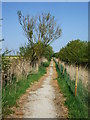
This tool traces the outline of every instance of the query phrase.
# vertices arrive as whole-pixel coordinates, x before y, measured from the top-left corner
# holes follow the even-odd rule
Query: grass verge
[[[3,88],[2,93],[2,112],[3,116],[6,116],[12,113],[14,112],[12,111],[8,108],[15,106],[17,106],[16,102],[18,98],[19,100],[20,96],[26,92],[26,89],[30,87],[30,84],[34,83],[34,82],[39,80],[41,77],[42,76],[46,73],[46,67],[48,66],[41,65],[39,68],[39,69],[38,73],[28,75],[27,79],[25,76],[22,76],[22,77],[17,83],[14,79],[14,82],[12,84],[8,85],[7,86]]]
[[[60,88],[61,91],[66,98],[65,104],[68,108],[69,112],[69,118],[88,118],[88,103],[87,105],[88,101],[86,98],[85,99],[81,99],[81,97],[80,96],[85,97],[83,96],[82,96],[83,92],[84,91],[80,91],[81,93],[75,97],[74,94],[73,90],[72,89],[75,89],[75,82],[71,82],[70,84],[72,84],[72,88],[71,87],[68,83],[69,82],[65,80],[66,78],[65,79],[66,75],[64,74],[63,76],[62,72],[61,73],[58,67],[57,62],[56,64],[56,68],[58,75],[58,79],[57,77],[58,84]],[[79,82],[77,90],[81,90],[80,89],[82,86]],[[62,71],[64,70],[60,70]]]

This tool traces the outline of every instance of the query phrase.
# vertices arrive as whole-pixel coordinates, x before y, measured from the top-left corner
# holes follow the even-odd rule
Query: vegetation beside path
[[[46,67],[48,67],[50,63],[51,62],[46,62],[42,64],[39,68],[39,69],[38,73],[33,74],[29,74],[27,78],[24,76],[21,77],[17,83],[16,80],[17,79],[14,79],[12,84],[8,85],[4,88],[3,87],[2,94],[2,105],[3,111],[2,109],[3,116],[6,116],[14,112],[14,111],[11,110],[10,107],[16,106],[18,107],[16,103],[16,102],[20,97],[20,96],[26,92],[26,88],[27,90],[30,86],[32,84],[36,81],[38,81],[41,77],[42,76],[46,73]]]
[[[56,67],[56,68],[58,75],[58,79],[57,77],[58,84],[60,88],[61,91],[66,98],[65,104],[68,108],[69,112],[69,118],[88,118],[88,100],[88,96],[86,91],[80,91],[84,89],[83,88],[81,89],[82,86],[79,82],[78,87],[78,93],[76,97],[74,95],[74,91],[73,91],[75,88],[75,81],[72,83],[68,84],[70,77],[67,82],[67,80],[66,80],[67,78],[64,78],[68,76],[67,72],[66,74],[63,74],[63,68],[61,65],[62,69],[61,67],[62,71],[61,69],[62,72],[61,73],[58,67],[58,65],[55,61]],[[70,84],[72,84],[72,89],[70,85]],[[85,94],[85,96],[82,95]],[[85,97],[86,95],[87,97]]]

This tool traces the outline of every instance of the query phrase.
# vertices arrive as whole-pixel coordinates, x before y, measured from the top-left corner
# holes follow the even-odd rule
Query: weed
[[[34,82],[39,80],[41,76],[43,76],[46,72],[46,67],[47,66],[43,65],[39,67],[39,69],[38,73],[28,75],[27,79],[25,76],[20,77],[22,78],[17,82],[15,80],[12,84],[8,85],[7,86],[3,88],[2,93],[2,112],[3,116],[7,115],[12,113],[12,112],[9,108],[13,106],[17,106],[16,102],[18,98],[19,100],[20,96],[26,92],[26,89],[30,87],[30,84],[34,83]]]
[[[78,84],[77,91],[77,95],[75,98],[74,93],[75,85],[75,81],[71,81],[69,75],[65,72],[63,75],[62,72],[63,71],[61,67],[61,73],[58,67],[57,62],[56,64],[56,68],[58,75],[58,79],[57,77],[58,84],[60,88],[62,93],[63,93],[66,98],[65,105],[68,107],[69,111],[69,118],[88,118],[88,103],[87,105],[88,101],[88,98],[87,91],[86,91],[80,81]]]
[[[45,67],[48,67],[50,63],[51,62],[45,62],[41,64]]]

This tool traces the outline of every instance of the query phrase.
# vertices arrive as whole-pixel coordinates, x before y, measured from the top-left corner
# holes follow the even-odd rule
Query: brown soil
[[[55,66],[55,62],[53,67],[54,73],[52,77],[54,77],[51,79],[53,79],[51,83],[55,90],[54,89],[55,95],[55,97],[54,101],[56,108],[57,114],[57,118],[61,117],[60,118],[62,117],[63,118],[68,118],[68,110],[66,106],[64,106],[65,100],[66,100],[62,93],[61,93],[60,89],[58,85],[58,83],[56,79],[57,78],[57,74]]]

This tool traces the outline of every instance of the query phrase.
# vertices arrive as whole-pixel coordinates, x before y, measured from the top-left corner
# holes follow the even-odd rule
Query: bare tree
[[[19,18],[19,22],[23,29],[27,38],[30,43],[31,47],[32,46],[39,41],[43,42],[44,45],[48,45],[49,44],[60,37],[61,35],[61,30],[59,26],[55,24],[57,23],[56,22],[54,16],[53,16],[49,13],[45,14],[43,13],[37,17],[35,17],[27,15],[26,17],[22,15],[21,11],[18,11],[17,13]]]

